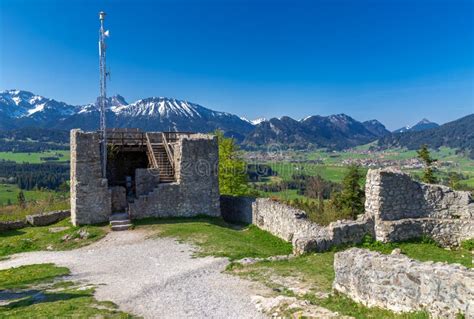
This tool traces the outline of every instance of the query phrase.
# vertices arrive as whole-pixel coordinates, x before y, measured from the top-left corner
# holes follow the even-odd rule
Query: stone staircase
[[[110,216],[109,220],[112,231],[122,231],[130,229],[132,226],[132,224],[128,214],[124,212],[125,213],[114,213]]]
[[[150,143],[153,151],[153,156],[155,157],[157,166],[159,173],[159,183],[169,183],[175,181],[173,167],[172,167],[164,146],[162,143]]]

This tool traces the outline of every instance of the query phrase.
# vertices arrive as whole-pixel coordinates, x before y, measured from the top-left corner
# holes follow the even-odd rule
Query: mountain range
[[[309,145],[339,149],[369,142],[390,133],[380,122],[374,120],[361,123],[344,114],[333,115],[325,117],[321,116],[311,116],[299,121],[288,117],[265,119],[250,121],[230,113],[215,111],[194,103],[180,100],[162,97],[152,97],[129,103],[119,95],[108,98],[106,117],[108,127],[137,127],[144,130],[210,132],[220,129],[224,131],[227,136],[232,136],[244,145],[250,147],[258,147],[270,144],[283,144],[288,147],[305,147]],[[7,130],[28,127],[34,127],[65,130],[73,128],[81,128],[85,130],[92,130],[97,129],[99,114],[95,103],[80,105],[72,105],[37,95],[27,91],[17,90],[8,90],[0,93],[0,129]]]
[[[459,150],[468,152],[470,158],[474,159],[474,114],[470,114],[454,121],[449,122],[442,125],[420,131],[414,131],[403,133],[390,134],[382,137],[378,140],[378,147],[383,148],[402,147],[413,150],[418,149],[421,145],[425,144],[432,148],[438,148],[442,146],[458,149]]]
[[[376,120],[360,122],[344,114],[325,116],[314,115],[298,120],[285,116],[280,118],[262,119],[251,121],[230,113],[215,111],[195,103],[164,97],[152,97],[129,103],[119,94],[108,98],[106,117],[108,127],[136,127],[144,130],[171,131],[212,132],[220,128],[228,136],[232,136],[246,148],[260,148],[275,144],[290,148],[324,147],[330,149],[343,149],[379,140],[379,146],[417,144],[410,136],[415,133],[431,132],[440,129],[444,132],[444,125],[440,126],[425,119],[406,130],[397,130],[405,133],[390,133],[383,124]],[[67,130],[74,128],[81,128],[85,130],[96,130],[99,122],[99,113],[95,103],[80,105],[72,105],[20,90],[7,90],[0,93],[0,130],[22,129],[28,127]]]
[[[422,131],[433,128],[439,127],[440,125],[436,123],[432,122],[425,118],[412,126],[408,125],[402,128],[393,131],[393,133],[402,133],[409,132]]]

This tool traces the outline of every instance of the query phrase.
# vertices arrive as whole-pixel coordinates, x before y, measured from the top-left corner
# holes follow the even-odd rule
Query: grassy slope
[[[158,236],[165,237],[174,237],[183,242],[191,242],[197,244],[200,248],[198,255],[210,255],[222,257],[227,257],[232,260],[239,259],[246,257],[267,257],[275,255],[283,255],[292,253],[292,245],[252,225],[248,226],[241,226],[231,225],[217,218],[194,218],[192,219],[148,219],[137,221],[135,224],[139,227],[148,227],[158,232]]]
[[[70,154],[69,150],[54,150],[52,151],[40,152],[24,153],[0,152],[0,160],[5,160],[14,161],[18,163],[26,163],[24,162],[33,163],[44,163],[45,161],[40,158],[45,157],[57,156],[57,154],[60,154],[59,160],[53,162],[67,162],[70,158]]]
[[[27,215],[30,215],[47,212],[58,210],[68,210],[70,207],[70,202],[68,198],[56,198],[51,201],[47,200],[43,200],[32,202],[27,203],[25,207],[22,207],[18,205],[0,206],[0,221],[13,221],[20,220],[24,219]]]
[[[72,226],[68,218],[53,225],[41,227],[27,227],[22,229],[0,232],[0,257],[7,256],[16,253],[41,250],[45,250],[48,248],[54,250],[67,250],[76,248],[87,245],[105,236],[107,227],[93,226],[76,227]],[[88,238],[79,238],[79,230],[87,231],[89,233]],[[55,227],[68,227],[63,230],[56,232],[51,232],[50,229]],[[61,240],[66,235],[73,237],[69,240]]]
[[[0,306],[0,317],[9,318],[64,318],[68,317],[81,318],[130,318],[131,316],[118,310],[116,305],[110,302],[99,302],[93,297],[94,289],[92,288],[83,289],[70,282],[60,281],[59,276],[64,276],[69,274],[69,269],[62,267],[57,267],[52,264],[37,264],[18,267],[5,270],[0,270],[0,290],[7,289],[14,293],[23,292],[24,296],[16,296],[9,300],[5,298],[4,301],[10,301],[6,306]],[[50,283],[54,280],[57,283]]]
[[[17,185],[9,184],[0,184],[0,206],[6,205],[9,198],[12,204],[17,203],[17,197],[20,190]],[[44,200],[52,196],[57,196],[62,195],[56,192],[45,190],[23,190],[23,192],[27,201],[36,200]]]
[[[293,174],[301,173],[308,175],[319,175],[323,178],[335,182],[341,182],[348,168],[342,166],[328,165],[315,164],[307,163],[283,163],[268,163],[274,171],[278,172],[278,174],[282,179],[286,180],[290,179]],[[364,168],[364,176],[366,171]]]
[[[467,249],[463,247],[449,250],[439,247],[436,243],[428,239],[424,239],[398,243],[388,243],[384,244],[367,238],[360,246],[361,247],[387,254],[391,253],[392,250],[396,248],[400,248],[402,253],[413,259],[421,261],[428,261],[452,263],[457,263],[469,268],[473,268],[473,260],[471,252]]]

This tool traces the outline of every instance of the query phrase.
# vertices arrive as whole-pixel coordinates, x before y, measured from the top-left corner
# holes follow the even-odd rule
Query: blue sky
[[[98,93],[98,11],[103,10],[108,13],[106,24],[111,34],[108,43],[108,63],[112,74],[108,89],[109,95],[119,93],[129,101],[152,96],[165,96],[188,100],[213,109],[231,112],[247,118],[289,116],[299,119],[308,115],[345,113],[359,120],[378,119],[391,129],[415,122],[424,117],[443,123],[474,112],[474,0],[407,0],[243,1],[179,1],[84,1],[0,0],[0,89],[18,88],[74,104],[84,104],[95,100]]]

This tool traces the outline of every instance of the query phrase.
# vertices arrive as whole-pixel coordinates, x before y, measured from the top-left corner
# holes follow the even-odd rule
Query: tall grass
[[[38,214],[51,211],[58,210],[65,210],[70,209],[70,202],[68,196],[59,197],[53,196],[55,195],[50,195],[47,199],[43,200],[37,200],[29,201],[23,206],[17,204],[13,205],[3,206],[0,207],[0,221],[9,221],[22,220],[28,215]]]

